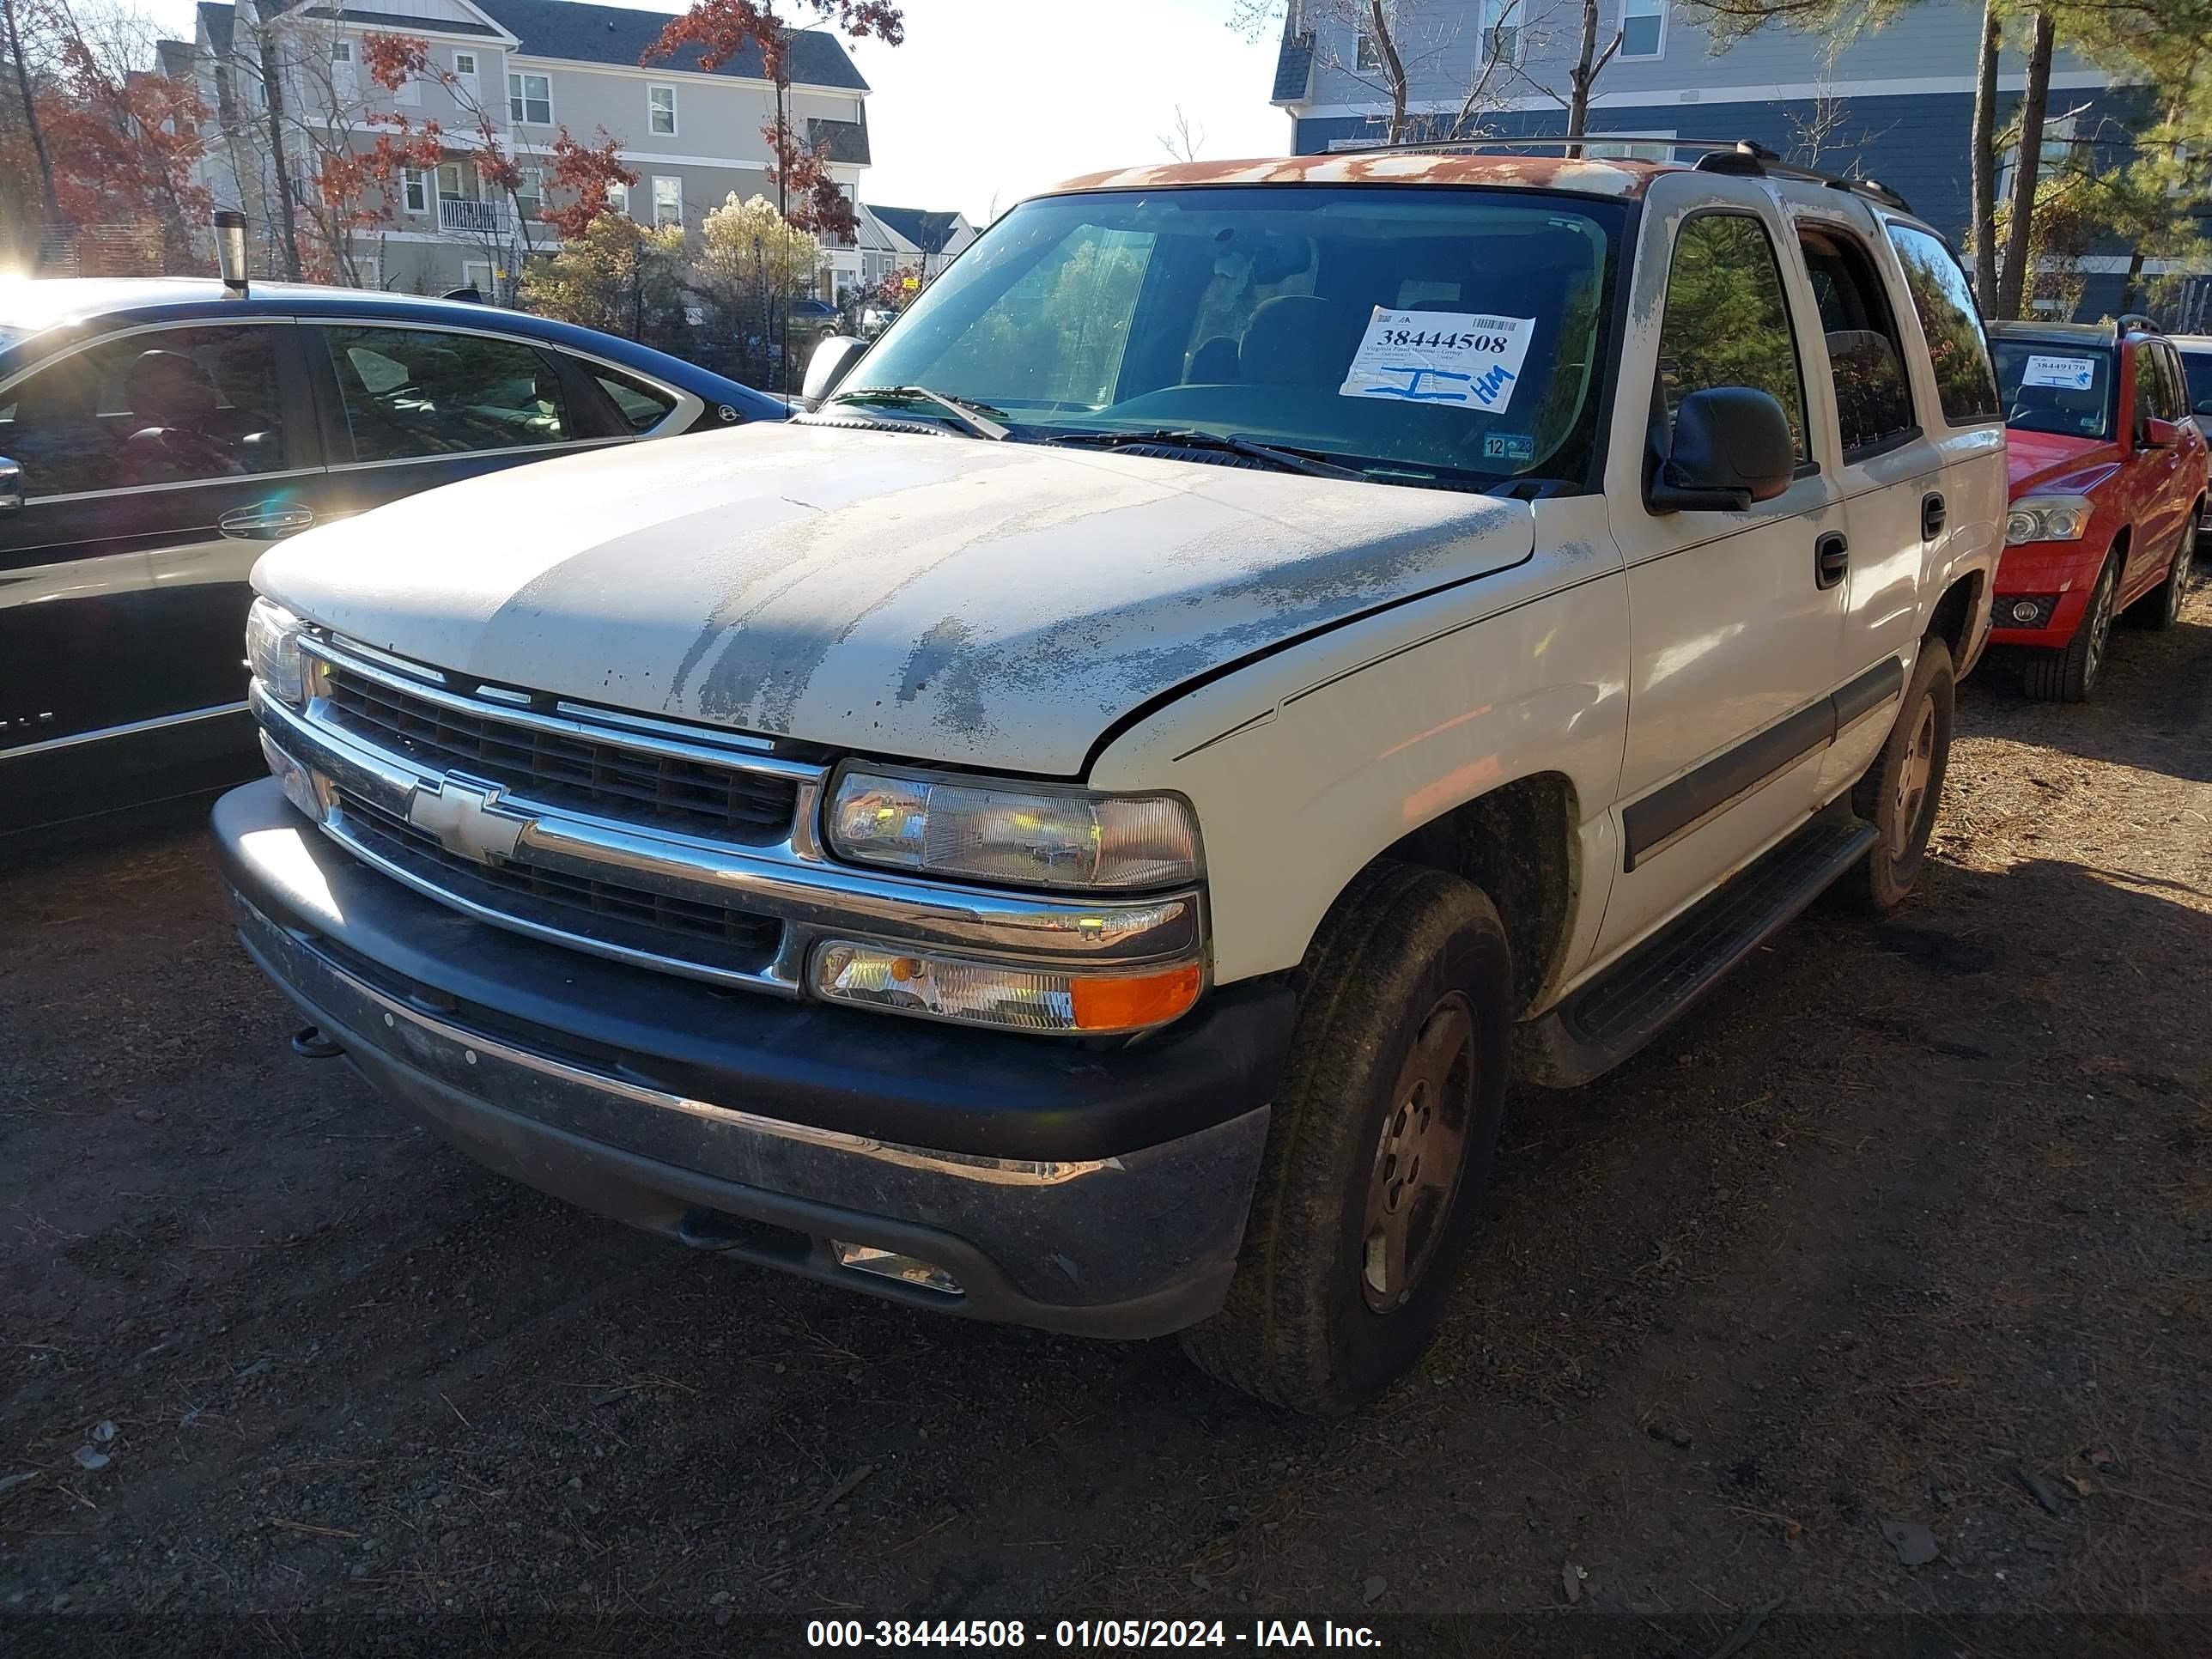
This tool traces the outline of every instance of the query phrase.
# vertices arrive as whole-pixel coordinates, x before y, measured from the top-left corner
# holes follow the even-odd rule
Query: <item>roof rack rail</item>
[[[1587,132],[1577,137],[1553,135],[1419,139],[1362,146],[1355,153],[1446,153],[1460,150],[1566,149],[1596,144],[1643,143],[1666,146],[1670,152],[1698,151],[1693,169],[1738,176],[1789,178],[1819,184],[1864,197],[1900,211],[1912,210],[1901,195],[1875,179],[1848,178],[1786,161],[1771,148],[1750,139],[1727,140],[1683,138],[1668,133],[1605,131]]]
[[[1694,169],[1735,175],[1778,177],[1811,182],[1865,197],[1900,211],[1911,211],[1902,195],[1873,179],[1847,177],[1786,161],[1771,149],[1748,139],[1733,144],[1711,148],[1693,164]]]

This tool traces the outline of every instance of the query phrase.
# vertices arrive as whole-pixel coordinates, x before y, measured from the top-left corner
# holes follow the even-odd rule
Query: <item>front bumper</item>
[[[2085,614],[2105,557],[2101,529],[2093,525],[2090,535],[2077,542],[2021,544],[2005,549],[1996,574],[1990,645],[2061,648],[2069,644]],[[2054,596],[2057,602],[2046,621],[2039,627],[2005,626],[2009,606],[2015,598]]]
[[[525,939],[421,897],[362,866],[293,811],[272,779],[234,791],[216,804],[212,827],[242,942],[257,962],[371,1084],[484,1164],[567,1200],[690,1244],[931,1309],[1096,1336],[1150,1337],[1197,1322],[1218,1309],[1234,1267],[1294,1006],[1289,988],[1273,985],[1218,989],[1183,1020],[1142,1042],[1096,1047],[948,1028],[710,988]],[[958,1284],[957,1293],[845,1264],[833,1241],[929,1263]]]

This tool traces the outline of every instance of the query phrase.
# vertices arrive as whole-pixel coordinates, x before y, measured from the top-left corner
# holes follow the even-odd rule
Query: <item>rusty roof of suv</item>
[[[1657,174],[1683,170],[1681,164],[1633,159],[1571,159],[1559,156],[1457,153],[1443,150],[1350,151],[1261,159],[1146,165],[1080,175],[1045,193],[1218,185],[1316,184],[1419,184],[1449,185],[1504,185],[1564,190],[1626,198],[1639,198]]]

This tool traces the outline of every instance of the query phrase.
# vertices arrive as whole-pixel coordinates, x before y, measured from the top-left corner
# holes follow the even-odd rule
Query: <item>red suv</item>
[[[2183,367],[2172,343],[2140,318],[2116,324],[2000,323],[1989,329],[2002,399],[2007,410],[2010,507],[1993,611],[1992,645],[2027,647],[2024,680],[2029,696],[2075,702],[2087,698],[2103,665],[2113,617],[2142,600],[2149,627],[2172,626],[2188,580],[2193,533],[2207,494],[2207,442],[2191,420]]]

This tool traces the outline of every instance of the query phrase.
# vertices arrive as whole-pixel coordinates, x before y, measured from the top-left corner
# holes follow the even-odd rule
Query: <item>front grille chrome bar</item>
[[[492,924],[584,951],[702,980],[795,996],[801,988],[807,952],[817,939],[832,936],[1044,966],[1132,969],[1192,960],[1204,941],[1202,897],[1198,890],[1105,902],[946,885],[830,863],[814,838],[823,769],[769,757],[709,750],[715,764],[773,767],[804,772],[792,835],[775,846],[732,845],[652,826],[620,823],[532,798],[520,787],[499,793],[500,808],[526,817],[511,858],[561,877],[620,883],[629,889],[759,915],[783,925],[783,940],[764,968],[742,969],[684,958],[681,938],[671,936],[665,952],[611,943],[513,915],[442,886],[423,869],[403,867],[355,832],[342,802],[348,793],[390,818],[406,822],[417,790],[435,793],[449,774],[367,743],[327,721],[324,701],[313,698],[304,714],[268,698],[257,684],[252,691],[255,714],[273,741],[317,776],[325,809],[322,828],[357,857],[419,892]],[[558,715],[501,708],[500,715],[573,723]],[[404,678],[412,695],[440,689]],[[605,728],[586,727],[592,738],[607,741]],[[456,698],[476,714],[490,706]],[[333,650],[318,641],[315,655]]]

